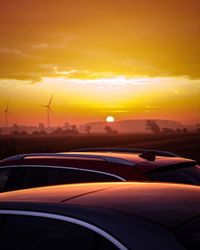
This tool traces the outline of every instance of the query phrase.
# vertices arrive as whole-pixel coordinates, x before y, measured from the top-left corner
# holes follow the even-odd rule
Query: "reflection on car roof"
[[[155,183],[122,182],[124,183],[102,183],[80,184],[54,186],[16,191],[0,194],[0,202],[17,202],[50,203],[66,205],[73,205],[93,207],[97,207],[105,209],[109,209],[118,210],[125,213],[134,214],[151,219],[168,226],[176,226],[182,222],[200,214],[200,187],[196,186],[176,184]]]

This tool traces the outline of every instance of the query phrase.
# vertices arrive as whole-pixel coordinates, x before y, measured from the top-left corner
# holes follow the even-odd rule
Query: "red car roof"
[[[149,160],[142,158],[140,154],[136,153],[106,152],[65,152],[61,153],[49,153],[27,154],[14,156],[3,160],[0,163],[0,165],[16,164],[16,165],[21,163],[26,165],[26,161],[32,160],[37,161],[36,164],[39,164],[39,161],[44,159],[48,160],[47,166],[51,161],[56,160],[62,163],[66,160],[72,160],[72,162],[77,160],[80,161],[84,160],[85,161],[92,161],[96,162],[103,161],[108,162],[114,164],[118,164],[131,166],[135,166],[140,172],[144,173],[160,169],[163,169],[167,167],[188,167],[193,166],[197,164],[197,162],[193,160],[180,157],[156,156],[154,160]]]

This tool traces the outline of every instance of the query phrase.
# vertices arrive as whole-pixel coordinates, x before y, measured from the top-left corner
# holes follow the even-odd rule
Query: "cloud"
[[[160,108],[158,106],[146,105],[145,104],[145,109],[148,111],[158,110]]]
[[[200,72],[199,68],[200,62],[200,17],[199,13],[200,1],[192,0],[182,0],[166,1],[150,0],[98,1],[80,0],[76,2],[60,0],[57,2],[49,0],[22,1],[11,1],[1,0],[0,5],[0,50],[2,66],[0,70],[0,78],[23,79],[26,75],[27,79],[33,79],[51,76],[66,75],[73,78],[97,78],[104,74],[104,78],[121,76],[132,77],[142,76],[155,77],[176,77],[185,76],[191,79],[200,79]],[[55,65],[59,72],[55,73],[52,69],[43,67],[43,65]],[[70,72],[74,69],[78,71]]]
[[[0,50],[0,54],[9,55],[19,56],[23,55],[23,52],[21,50],[17,49],[5,48],[1,48]]]
[[[45,49],[49,47],[50,46],[46,43],[38,43],[40,44],[35,44],[31,46],[35,49]]]

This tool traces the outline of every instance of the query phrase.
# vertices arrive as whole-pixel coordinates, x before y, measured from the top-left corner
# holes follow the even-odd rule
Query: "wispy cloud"
[[[40,43],[32,45],[33,48],[36,49],[45,49],[49,47],[49,44],[45,43]]]
[[[22,51],[18,49],[6,48],[1,48],[0,51],[1,54],[5,54],[10,55],[20,56],[24,54],[23,53]]]
[[[146,105],[145,104],[145,109],[149,111],[154,110],[158,110],[160,108],[158,106]]]

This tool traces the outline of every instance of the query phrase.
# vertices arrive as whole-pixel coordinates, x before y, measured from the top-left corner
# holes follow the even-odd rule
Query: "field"
[[[52,136],[45,136],[41,137],[37,136],[24,136],[20,137],[0,136],[0,159],[17,154],[26,153],[49,152],[62,152],[70,150],[79,148],[92,147],[115,147],[142,148],[163,150],[167,150],[178,154],[182,156],[194,159],[200,162],[200,134],[171,135],[164,135],[142,134],[131,134],[127,135],[112,135],[108,136],[104,135],[92,135],[90,136],[82,135],[74,137]]]

